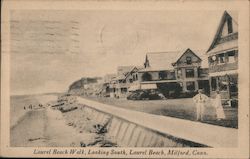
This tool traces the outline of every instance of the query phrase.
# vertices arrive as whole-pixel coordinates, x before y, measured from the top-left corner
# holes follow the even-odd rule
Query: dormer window
[[[227,23],[228,30],[228,34],[233,33],[233,27],[232,22],[232,18],[228,18]]]
[[[186,56],[186,63],[188,64],[192,64],[192,59],[189,55],[187,58]]]

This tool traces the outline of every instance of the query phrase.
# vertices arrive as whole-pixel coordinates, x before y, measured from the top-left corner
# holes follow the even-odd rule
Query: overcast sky
[[[69,85],[74,81],[84,77],[102,76],[108,73],[115,73],[117,66],[132,65],[142,65],[145,57],[146,52],[165,51],[174,51],[189,48],[193,50],[207,50],[214,36],[223,12],[224,11],[130,11],[12,11],[11,17],[11,94],[27,94],[47,92],[58,92],[67,90]]]

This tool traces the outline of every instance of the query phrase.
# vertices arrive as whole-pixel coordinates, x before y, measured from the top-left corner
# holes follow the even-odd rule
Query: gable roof
[[[124,75],[128,72],[132,70],[135,66],[118,66],[117,69],[117,74],[120,75]]]
[[[138,69],[135,65],[132,69],[124,74],[126,77],[133,71],[137,69],[138,71]]]
[[[149,62],[149,67],[145,68],[144,71],[145,69],[150,70],[169,70],[173,69],[172,63],[173,63],[178,59],[176,58],[180,57],[183,52],[179,51],[170,51],[166,52],[150,52],[146,54],[146,60],[150,61]]]
[[[178,63],[181,58],[187,53],[191,53],[195,56],[200,60],[202,60],[200,57],[195,54],[192,50],[188,48],[177,60],[177,61],[172,64],[174,64]]]
[[[136,69],[139,70],[143,68],[140,66],[119,66],[117,67],[123,70],[122,73],[123,74],[117,74],[117,77],[116,75],[115,80],[123,80],[127,78],[129,76],[130,72],[131,72]]]
[[[151,52],[146,54],[146,60],[148,60],[150,66],[139,71],[142,71],[140,72],[151,71],[169,70],[173,70],[174,69],[173,64],[177,62],[183,55],[189,51],[190,51],[202,61],[201,63],[201,67],[203,68],[207,68],[208,66],[208,61],[206,53],[205,55],[205,50],[197,50],[192,51],[192,50],[188,48],[188,49],[180,51],[159,52]]]
[[[233,21],[237,24],[238,24],[238,18],[236,13],[232,11],[224,11],[224,12],[219,23],[219,25],[214,37],[214,38],[210,46],[207,51],[208,52],[213,49],[220,35],[220,33],[221,33],[225,22],[228,17],[231,17]]]

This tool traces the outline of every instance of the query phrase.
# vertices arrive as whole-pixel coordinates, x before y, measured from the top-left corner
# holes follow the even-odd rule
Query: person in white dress
[[[205,105],[209,100],[209,98],[205,95],[204,95],[202,90],[200,88],[198,91],[198,94],[193,97],[193,100],[196,105],[196,119],[197,121],[201,120],[202,121],[203,119],[205,107]]]
[[[215,99],[214,106],[216,110],[216,114],[217,120],[225,119],[225,115],[222,105],[221,100],[221,96],[219,92],[220,91],[216,91],[216,95]]]

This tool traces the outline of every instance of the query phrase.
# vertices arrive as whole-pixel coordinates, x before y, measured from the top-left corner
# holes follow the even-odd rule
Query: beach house
[[[205,53],[201,51],[194,52],[189,48],[183,51],[163,52],[151,52],[146,54],[144,65],[144,69],[138,70],[138,80],[140,84],[140,89],[160,89],[163,94],[168,96],[172,93],[177,94],[175,93],[179,93],[186,94],[184,93],[191,94],[196,93],[198,89],[204,89],[207,94],[209,94],[209,84],[207,60]]]
[[[127,96],[128,90],[133,84],[134,86],[134,80],[136,80],[136,75],[134,73],[138,72],[138,68],[135,66],[118,66],[117,71],[117,75],[116,77],[112,79],[111,84],[111,88],[113,89],[114,97],[119,98],[123,98]],[[112,96],[113,98],[113,95]]]
[[[220,90],[219,91],[222,97],[222,104],[230,106],[237,106],[238,104],[238,46],[238,30],[237,13],[225,11],[223,14],[212,42],[207,52],[209,64],[209,74],[210,80],[211,96],[214,95],[216,90]]]

